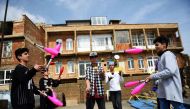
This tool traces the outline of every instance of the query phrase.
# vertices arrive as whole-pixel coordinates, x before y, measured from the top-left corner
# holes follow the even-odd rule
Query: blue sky
[[[34,22],[43,22],[49,24],[60,24],[65,23],[65,20],[69,20],[88,19],[93,16],[107,16],[108,19],[119,19],[125,22],[130,24],[147,23],[178,23],[181,35],[184,48],[184,53],[188,53],[190,55],[190,0],[9,0],[9,6],[7,16],[7,20],[16,20],[20,19],[21,15],[26,14]],[[0,20],[3,20],[5,5],[5,0],[0,0]]]

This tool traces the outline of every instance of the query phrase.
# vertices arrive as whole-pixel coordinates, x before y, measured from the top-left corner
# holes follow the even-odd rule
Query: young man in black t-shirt
[[[11,102],[13,109],[33,109],[35,107],[34,94],[34,93],[39,94],[37,87],[35,86],[33,82],[32,77],[35,76],[36,72],[40,71],[42,67],[41,65],[37,65],[37,64],[31,69],[30,70],[27,66],[27,64],[29,60],[29,50],[26,48],[18,48],[15,52],[16,59],[20,62],[19,63],[16,67],[12,73],[12,78],[11,95]]]

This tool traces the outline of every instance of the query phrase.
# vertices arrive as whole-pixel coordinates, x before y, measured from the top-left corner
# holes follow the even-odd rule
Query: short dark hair
[[[25,52],[29,52],[29,49],[27,48],[18,48],[15,52],[16,59],[19,61],[21,60],[17,57],[20,56]]]
[[[156,38],[155,38],[153,42],[154,44],[158,42],[162,44],[164,44],[165,43],[167,48],[169,41],[170,40],[166,37],[164,36],[160,36]]]

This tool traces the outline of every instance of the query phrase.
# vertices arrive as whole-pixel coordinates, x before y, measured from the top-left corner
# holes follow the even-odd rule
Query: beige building
[[[45,42],[46,46],[51,47],[55,46],[56,41],[62,41],[61,56],[55,59],[56,63],[55,65],[50,66],[51,72],[52,72],[51,76],[55,78],[58,73],[61,66],[64,66],[65,70],[62,76],[63,79],[75,78],[79,79],[85,77],[85,69],[89,64],[89,59],[88,54],[92,51],[98,52],[99,56],[99,61],[101,64],[101,57],[107,62],[116,54],[120,55],[119,64],[123,69],[126,75],[150,73],[154,70],[155,66],[155,62],[157,58],[155,51],[155,47],[153,41],[157,36],[163,35],[169,38],[169,49],[176,53],[180,53],[183,49],[181,38],[177,23],[173,23],[141,24],[121,24],[119,20],[113,20],[107,21],[106,17],[93,17],[89,20],[70,20],[66,21],[66,24],[54,25],[45,26]],[[136,55],[124,53],[124,50],[130,49],[132,48],[140,48],[144,50],[142,53]],[[47,59],[49,54],[46,54]]]

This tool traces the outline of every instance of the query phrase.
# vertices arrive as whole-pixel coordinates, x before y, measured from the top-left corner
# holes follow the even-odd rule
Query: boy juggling
[[[34,84],[32,78],[33,77],[35,76],[36,72],[40,71],[43,66],[41,65],[37,65],[37,64],[31,69],[30,70],[27,66],[27,64],[29,60],[29,52],[28,48],[18,48],[15,52],[16,59],[19,61],[19,64],[17,65],[12,73],[12,78],[11,95],[11,102],[13,109],[33,109],[35,106],[34,93],[37,94],[39,94],[37,87]]]
[[[39,84],[39,85],[41,92],[42,92],[48,95],[48,96],[52,96],[53,95],[53,91],[52,87],[57,87],[59,85],[60,81],[60,75],[58,79],[59,80],[53,80],[55,79],[49,78],[48,74],[49,75],[47,68],[46,70],[45,70],[41,72],[43,75],[44,76],[40,79]],[[46,96],[41,95],[40,98],[40,109],[53,109],[57,107],[57,106],[50,101]]]
[[[122,109],[121,96],[121,88],[120,84],[124,81],[121,70],[120,72],[114,72],[115,63],[113,62],[109,62],[109,67],[110,71],[108,72],[106,72],[106,76],[105,81],[109,86],[109,88],[111,99],[113,106],[114,109]]]
[[[158,80],[158,100],[160,105],[160,109],[170,109],[170,103],[174,108],[175,109],[184,109],[183,103],[182,90],[181,80],[179,70],[176,59],[176,57],[172,52],[167,50],[168,42],[169,42],[168,38],[164,37],[165,36],[160,36],[155,39],[154,42],[156,49],[157,54],[159,57],[157,66],[158,70],[158,72],[154,74],[152,74],[146,78],[146,82],[150,81],[151,80]]]

